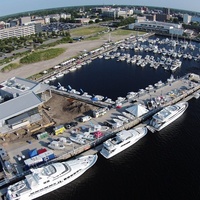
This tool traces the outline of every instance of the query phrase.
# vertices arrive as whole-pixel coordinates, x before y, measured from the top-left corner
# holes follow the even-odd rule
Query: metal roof
[[[4,120],[8,119],[12,117],[14,117],[22,113],[34,108],[38,106],[42,103],[42,100],[36,95],[32,92],[29,92],[12,99],[0,104],[0,120]]]
[[[42,83],[37,83],[37,82],[26,79],[21,78],[17,77],[12,77],[14,78],[8,79],[8,80],[1,83],[0,85],[1,90],[3,90],[11,94],[17,94],[21,95],[25,93],[26,92],[32,91],[36,93],[41,93],[49,89],[50,87],[49,85]]]

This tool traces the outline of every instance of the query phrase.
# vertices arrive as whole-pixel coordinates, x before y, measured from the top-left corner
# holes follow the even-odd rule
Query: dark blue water
[[[100,154],[96,164],[78,179],[67,185],[38,199],[52,200],[56,199],[61,200],[73,200],[86,199],[105,200],[109,199],[122,200],[126,199],[141,200],[200,200],[200,99],[190,99],[189,106],[185,113],[177,120],[158,133],[148,133],[147,135],[131,147],[112,158],[108,160],[102,157]],[[92,63],[66,75],[65,77],[54,83],[56,86],[59,81],[64,86],[71,85],[71,87],[78,90],[81,88],[90,94],[99,94],[110,98],[115,99],[119,96],[126,96],[127,92],[132,91],[138,91],[138,89],[143,88],[160,80],[165,81],[170,77],[170,72],[160,68],[156,70],[147,66],[143,68],[125,62],[117,62],[116,59],[112,60],[96,59]],[[174,74],[175,77],[182,76],[189,72],[200,74],[199,62],[186,60],[178,70]],[[134,53],[132,50],[126,52]]]

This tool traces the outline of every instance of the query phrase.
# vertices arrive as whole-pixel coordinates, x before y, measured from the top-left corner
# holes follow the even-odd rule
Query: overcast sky
[[[0,16],[1,16],[18,13],[26,11],[30,11],[49,8],[63,7],[85,5],[106,5],[110,4],[127,5],[138,5],[149,6],[164,7],[180,9],[192,11],[200,12],[200,0],[0,0]]]

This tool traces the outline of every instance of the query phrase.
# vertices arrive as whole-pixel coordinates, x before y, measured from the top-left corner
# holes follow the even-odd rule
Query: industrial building
[[[161,33],[164,33],[176,35],[182,35],[184,33],[184,29],[183,29],[181,24],[168,23],[164,22],[152,21],[141,21],[129,25],[129,29],[141,30],[150,31],[157,31]]]
[[[14,77],[10,79],[1,83],[0,84],[0,133],[7,133],[19,128],[29,126],[33,123],[39,121],[42,117],[39,112],[39,107],[45,102],[51,98],[51,93],[50,86],[46,84],[42,83],[38,83],[33,81],[17,77]]]

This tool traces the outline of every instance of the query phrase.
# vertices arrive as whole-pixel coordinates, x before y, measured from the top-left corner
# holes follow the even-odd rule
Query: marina
[[[60,95],[96,106],[98,109],[94,111],[92,116],[87,120],[79,122],[76,128],[71,128],[63,132],[62,135],[66,140],[70,139],[72,143],[65,145],[59,141],[51,141],[55,148],[50,147],[54,155],[55,155],[51,162],[62,161],[83,153],[86,153],[92,149],[94,154],[98,153],[102,147],[102,143],[111,138],[121,131],[130,129],[139,126],[145,127],[149,125],[150,119],[153,115],[160,111],[167,106],[176,104],[178,102],[183,101],[187,101],[198,96],[193,94],[199,94],[200,86],[200,80],[198,74],[188,73],[176,78],[171,74],[167,74],[166,80],[159,80],[155,83],[149,82],[150,83],[144,82],[147,86],[142,88],[140,84],[137,91],[128,92],[123,96],[119,96],[114,100],[108,97],[100,92],[96,95],[74,89],[67,83],[63,84],[62,77],[67,76],[72,72],[58,76],[62,78],[59,79],[60,86],[56,88],[58,77],[50,79],[46,83],[54,82],[54,85],[50,84],[52,92]],[[143,68],[147,65],[152,66],[156,71],[159,67],[163,70],[171,71],[169,68],[161,68],[161,63],[154,60],[156,58],[146,57],[143,61],[141,55],[135,59],[141,62],[136,66],[139,67],[143,63],[146,65],[140,67]],[[43,148],[48,148],[47,144],[50,142],[53,136],[49,136],[41,143],[34,139],[30,144],[25,144],[30,148],[34,147],[38,149]],[[114,56],[118,55],[118,59],[117,63],[121,63],[127,60],[126,65],[132,64],[131,59],[136,60],[128,54],[123,53],[123,57],[120,57],[121,53]],[[11,162],[15,162],[14,158],[17,156],[22,156],[22,152],[25,147],[20,147],[13,151],[9,151]],[[161,49],[152,46],[152,49],[142,46],[139,50],[139,46],[136,42],[137,46],[134,51],[141,51],[141,50],[155,53]],[[26,161],[22,162],[16,167],[18,172],[17,174],[18,178],[26,173],[21,165],[24,167],[24,163],[29,163]],[[107,54],[106,55],[93,61],[94,62],[100,59],[110,60],[113,55]],[[196,55],[191,58],[194,62],[198,62],[199,57]],[[131,50],[125,45],[121,45],[117,48]],[[77,71],[82,69],[84,67],[78,67]],[[163,43],[163,40],[158,40],[157,42]],[[90,130],[85,130],[88,126]],[[161,52],[164,56],[165,51]],[[133,61],[133,63],[137,63],[137,61]],[[32,165],[26,164],[30,167]],[[166,52],[169,54],[170,51]],[[166,44],[171,44],[170,42]]]

